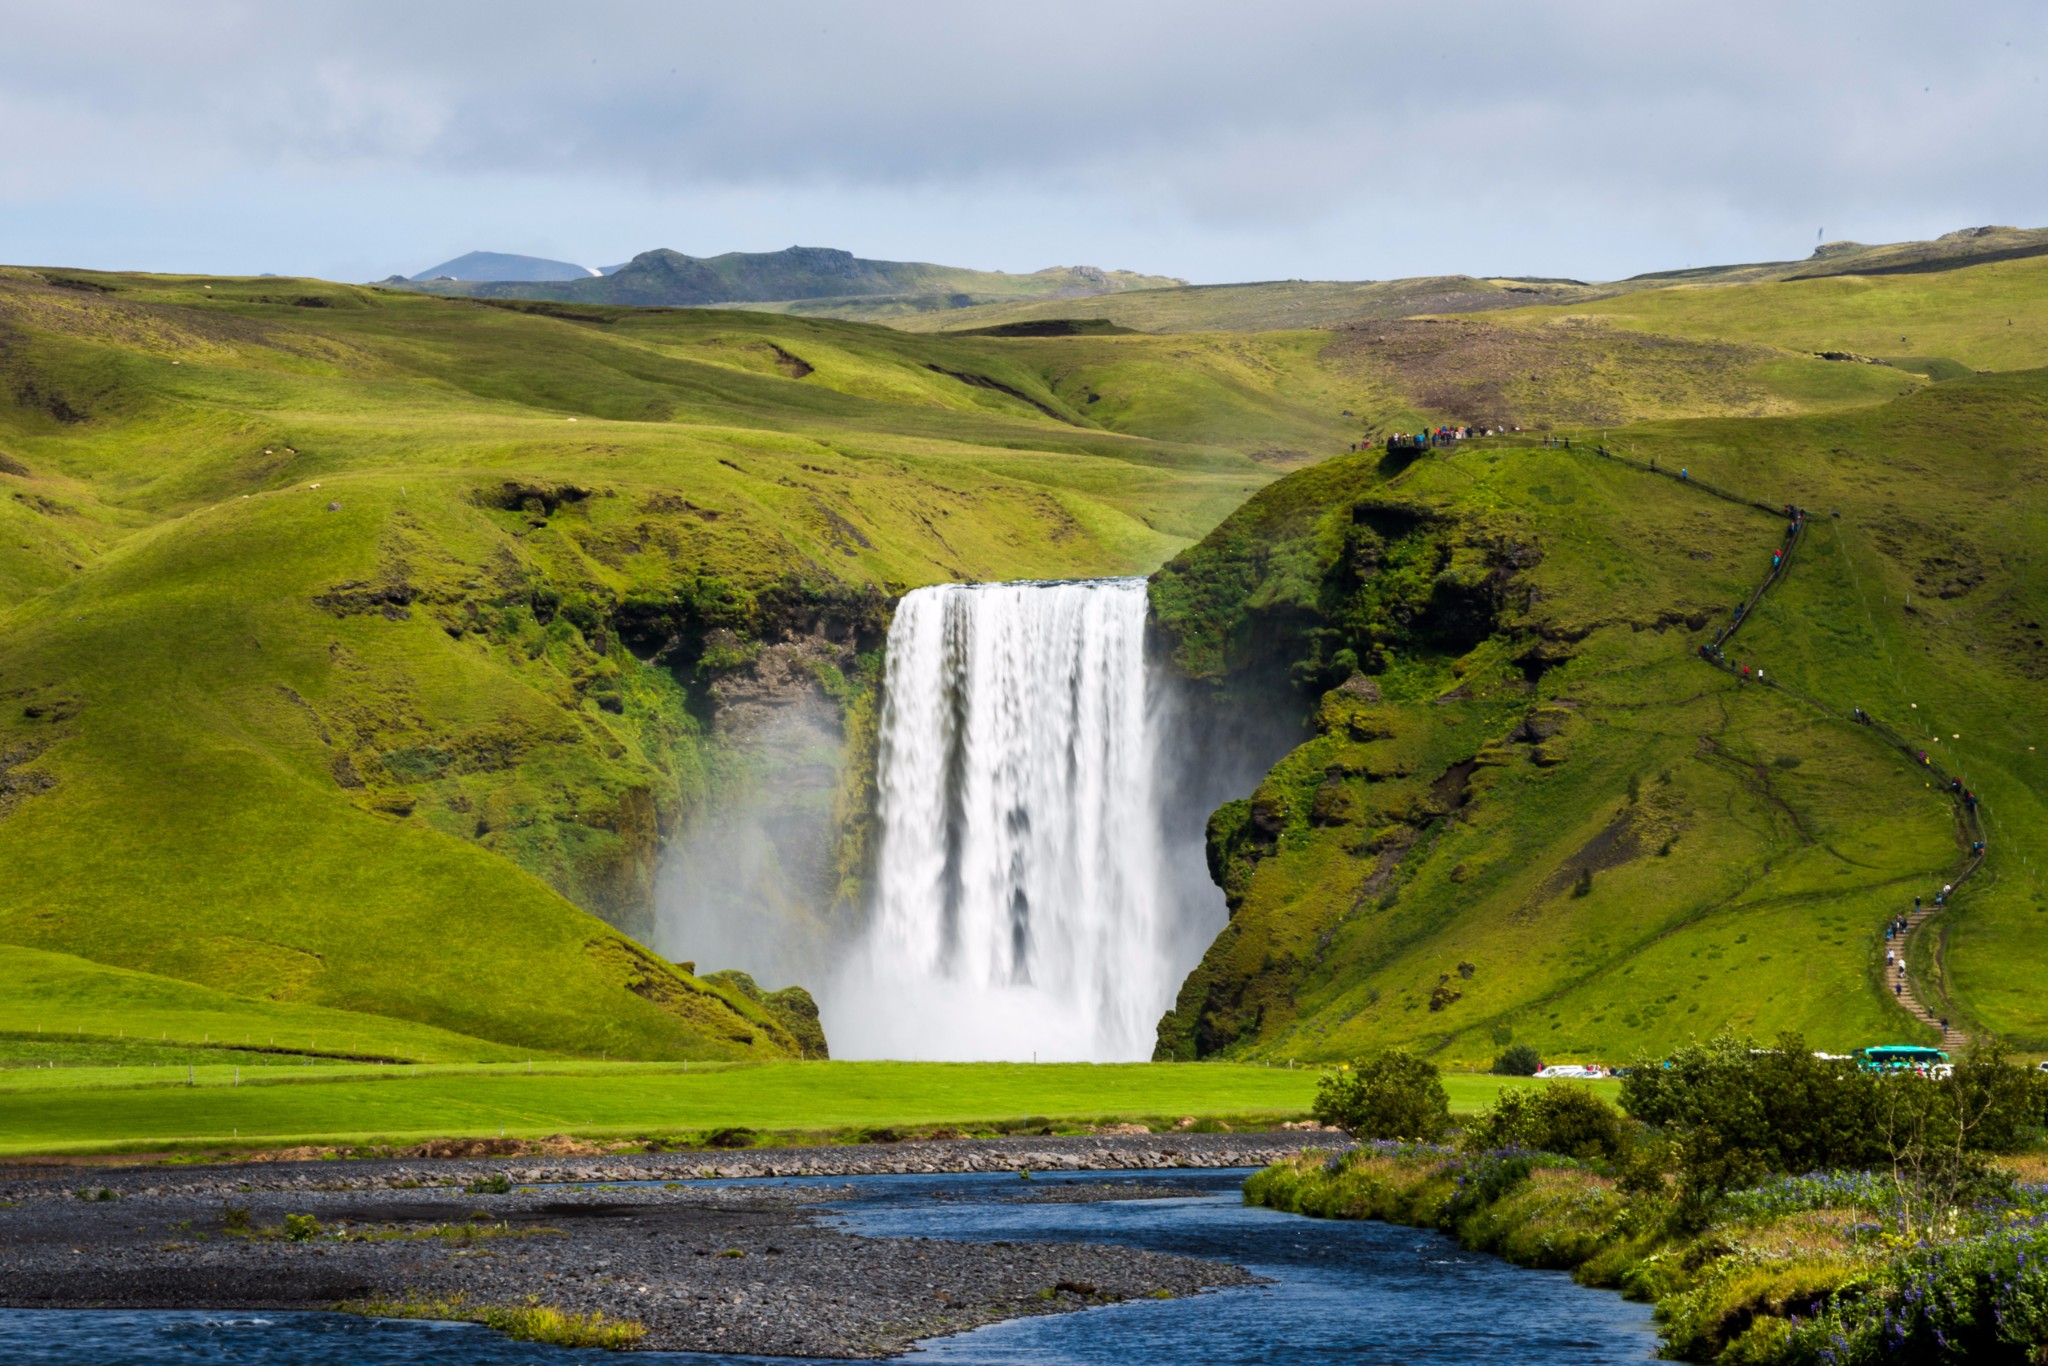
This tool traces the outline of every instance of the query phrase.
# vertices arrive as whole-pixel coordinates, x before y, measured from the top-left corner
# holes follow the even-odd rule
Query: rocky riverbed
[[[0,1187],[0,1303],[15,1307],[327,1308],[342,1302],[462,1299],[471,1306],[539,1303],[644,1323],[644,1347],[834,1357],[885,1357],[929,1337],[1023,1314],[1055,1312],[1141,1296],[1175,1296],[1252,1282],[1248,1272],[1223,1263],[1082,1243],[981,1243],[853,1237],[817,1220],[813,1206],[850,1193],[849,1187],[705,1186],[710,1177],[1210,1168],[1262,1164],[1305,1145],[1335,1146],[1337,1135],[1286,1133],[1015,1138],[843,1147],[546,1159],[431,1159],[105,1169],[13,1176]],[[1147,1199],[1166,1192],[1136,1179],[1097,1192],[1095,1198]],[[1041,1177],[1017,1184],[1016,1199],[1077,1198]]]

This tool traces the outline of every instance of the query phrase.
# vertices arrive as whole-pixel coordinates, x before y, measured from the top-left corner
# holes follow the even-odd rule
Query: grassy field
[[[1595,319],[1638,332],[1774,346],[1797,352],[1835,351],[1888,360],[1900,374],[1932,370],[1945,376],[2042,365],[2048,351],[2048,257],[2033,257],[1934,273],[1852,276],[1775,282],[1765,285],[1690,284],[1568,305],[1491,315],[1491,321],[1520,326],[1552,326],[1561,318]]]
[[[856,1137],[866,1129],[1016,1128],[1028,1121],[1062,1127],[1147,1119],[1164,1128],[1183,1118],[1229,1118],[1236,1126],[1306,1117],[1318,1073],[1283,1066],[833,1063],[673,1065],[541,1062],[480,1066],[241,1068],[226,1064],[0,1070],[0,1154],[159,1151],[223,1146],[264,1147],[409,1143],[440,1137],[664,1137],[687,1140],[719,1128],[744,1127],[768,1134]],[[1445,1078],[1456,1113],[1476,1113],[1506,1086],[1544,1083],[1455,1074]]]

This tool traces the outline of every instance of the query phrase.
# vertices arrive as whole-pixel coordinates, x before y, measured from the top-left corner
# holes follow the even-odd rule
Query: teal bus
[[[1871,1071],[1924,1071],[1948,1064],[1950,1055],[1940,1049],[1909,1045],[1881,1045],[1858,1050],[1856,1057],[1858,1066]]]

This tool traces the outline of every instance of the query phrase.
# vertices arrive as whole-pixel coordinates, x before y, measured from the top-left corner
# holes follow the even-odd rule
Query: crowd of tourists
[[[1387,451],[1418,451],[1449,446],[1466,439],[1502,435],[1513,429],[1501,426],[1451,425],[1410,433],[1393,433],[1385,437],[1381,443]],[[1355,444],[1351,449],[1356,452],[1368,449],[1375,444],[1371,440]]]

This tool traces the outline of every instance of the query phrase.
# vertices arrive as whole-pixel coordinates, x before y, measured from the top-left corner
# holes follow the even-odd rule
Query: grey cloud
[[[111,192],[201,193],[212,178],[346,176],[371,192],[424,174],[491,185],[515,218],[519,183],[578,183],[593,197],[681,196],[731,190],[800,197],[927,195],[1057,200],[1110,219],[1161,217],[1284,252],[1304,218],[1334,224],[1392,210],[1494,216],[1499,260],[1517,255],[1529,232],[1515,216],[1544,215],[1554,236],[1577,214],[1662,240],[1705,229],[1732,243],[1814,222],[1960,225],[1971,216],[2048,220],[2048,194],[2018,172],[2048,153],[2048,12],[2029,4],[1984,4],[1942,24],[1909,4],[1389,4],[1115,0],[1011,6],[848,4],[401,3],[77,0],[17,8],[0,61],[0,112],[31,135],[0,144],[0,196],[23,202]],[[1235,274],[1304,273],[1290,260],[1245,261]],[[829,224],[802,223],[783,236],[823,241]]]

